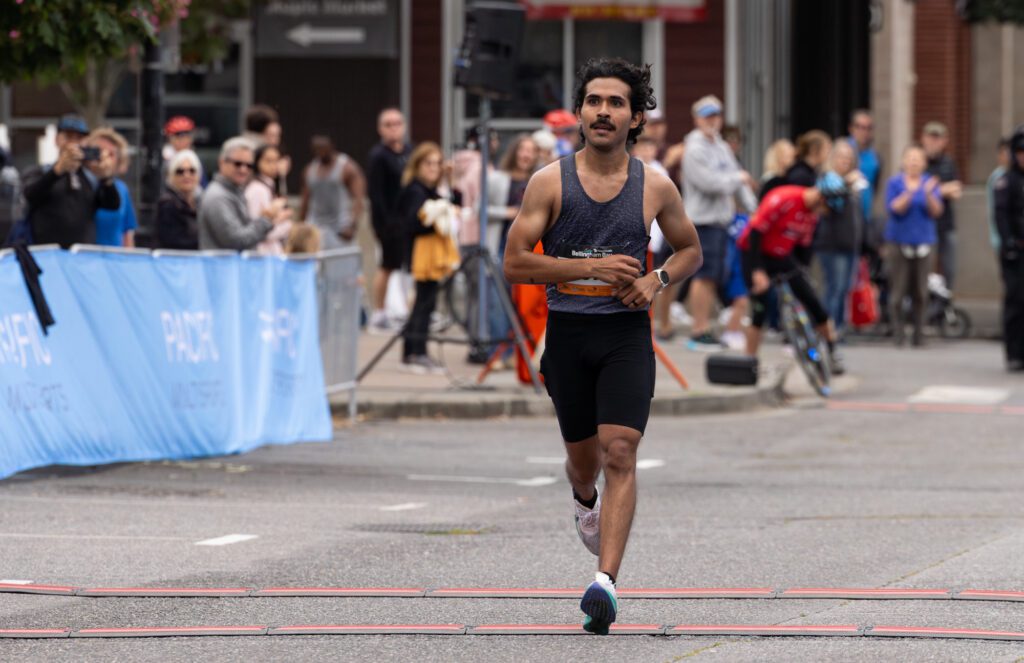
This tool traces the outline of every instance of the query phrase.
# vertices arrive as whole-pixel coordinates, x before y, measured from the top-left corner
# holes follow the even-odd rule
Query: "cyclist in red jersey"
[[[766,306],[772,277],[785,275],[796,298],[801,302],[814,323],[817,331],[829,346],[833,372],[840,375],[843,370],[834,353],[835,329],[824,307],[803,271],[797,258],[800,252],[809,251],[818,221],[818,214],[827,207],[838,210],[848,203],[849,193],[842,178],[833,172],[827,172],[819,178],[814,187],[787,185],[772,190],[763,200],[738,241],[738,246],[741,250],[744,278],[751,294],[752,310],[752,321],[747,334],[747,354],[756,357],[761,342],[763,325],[766,319]]]

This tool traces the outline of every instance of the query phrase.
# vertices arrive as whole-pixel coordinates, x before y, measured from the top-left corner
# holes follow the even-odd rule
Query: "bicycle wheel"
[[[940,335],[944,338],[953,339],[961,339],[965,338],[969,335],[972,325],[972,321],[968,313],[959,307],[951,306],[945,309],[940,315],[938,322]]]
[[[826,397],[830,395],[830,384],[831,376],[827,346],[821,340],[810,325],[807,315],[786,284],[781,285],[780,309],[784,332],[792,347],[797,361],[812,387],[819,395]]]

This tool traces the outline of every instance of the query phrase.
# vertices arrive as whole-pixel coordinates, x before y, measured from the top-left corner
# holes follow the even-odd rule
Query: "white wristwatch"
[[[660,285],[659,291],[665,289],[669,285],[671,281],[670,277],[667,272],[663,269],[658,269],[654,270],[654,273],[658,278]]]

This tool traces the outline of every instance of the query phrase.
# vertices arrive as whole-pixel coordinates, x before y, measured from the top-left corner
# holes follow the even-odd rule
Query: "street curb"
[[[496,397],[493,393],[483,394],[475,401],[473,392],[466,392],[463,399],[441,398],[434,397],[424,400],[392,402],[376,402],[361,396],[358,403],[358,415],[361,420],[432,419],[483,419],[503,417],[548,417],[554,415],[554,409],[547,395],[517,394]],[[783,388],[787,371],[780,370],[766,380],[767,384],[752,389],[739,387],[735,393],[702,394],[696,393],[664,398],[655,397],[651,406],[651,416],[685,416],[741,412],[766,407],[778,407],[787,400]],[[331,402],[331,413],[342,418],[348,414],[348,402]]]

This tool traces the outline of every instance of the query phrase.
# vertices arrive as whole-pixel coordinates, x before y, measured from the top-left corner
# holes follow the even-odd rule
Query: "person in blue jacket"
[[[904,149],[901,172],[889,179],[886,192],[886,209],[889,215],[884,238],[889,245],[891,292],[889,301],[891,320],[894,326],[894,335],[897,346],[905,343],[905,332],[902,311],[904,298],[909,297],[911,301],[914,346],[923,346],[923,327],[929,269],[932,262],[931,255],[937,242],[936,220],[942,213],[944,208],[937,178],[926,173],[927,159],[923,149],[915,145]]]

